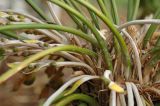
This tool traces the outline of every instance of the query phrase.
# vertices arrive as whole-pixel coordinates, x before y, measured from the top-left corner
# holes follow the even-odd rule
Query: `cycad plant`
[[[25,84],[30,85],[36,80],[35,75],[40,71],[44,71],[48,78],[48,82],[46,85],[54,86],[55,92],[43,102],[43,106],[111,106],[147,106],[154,105],[154,101],[160,100],[159,79],[159,62],[160,58],[159,53],[160,39],[157,25],[160,24],[160,9],[154,14],[154,19],[148,18],[141,20],[136,20],[139,7],[140,0],[128,0],[128,9],[126,5],[128,11],[125,20],[122,21],[119,16],[116,0],[97,0],[94,2],[91,0],[46,0],[44,1],[47,5],[52,17],[50,19],[41,8],[32,0],[25,0],[41,18],[39,19],[30,15],[12,11],[5,10],[0,12],[0,31],[1,35],[0,48],[0,62],[10,59],[15,61],[6,64],[10,68],[0,75],[0,85],[19,72],[24,77],[20,84]],[[68,15],[72,21],[68,22],[74,26],[72,27],[63,25],[53,9],[53,4],[62,8]],[[61,80],[64,76],[63,70],[70,71],[72,71],[68,81],[64,82]],[[58,83],[52,83],[54,79]],[[66,67],[70,67],[70,69],[66,70]]]

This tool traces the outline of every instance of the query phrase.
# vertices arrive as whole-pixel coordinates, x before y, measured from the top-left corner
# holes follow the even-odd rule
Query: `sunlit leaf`
[[[19,63],[15,63],[17,62],[13,63],[9,63],[6,65],[10,68],[13,68],[17,66]]]
[[[110,89],[115,91],[119,93],[124,93],[124,89],[114,82],[110,82],[109,86],[108,86]]]
[[[34,43],[32,44],[37,43],[40,41],[36,40],[22,40],[26,43]]]

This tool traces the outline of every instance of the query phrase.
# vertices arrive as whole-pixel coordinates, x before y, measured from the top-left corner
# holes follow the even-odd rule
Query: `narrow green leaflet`
[[[143,40],[143,48],[145,48],[148,42],[149,40],[150,42],[150,40],[153,35],[153,34],[156,30],[158,25],[151,25],[148,30]],[[155,14],[154,18],[156,19],[160,19],[160,10],[159,8]]]
[[[135,20],[137,16],[138,11],[140,2],[140,0],[128,0],[128,7],[127,20],[130,21]]]
[[[91,80],[92,79],[98,79],[100,77],[96,76],[86,76],[88,77],[84,77],[76,82],[74,84],[70,90],[63,95],[66,96],[71,94],[76,91],[77,88],[81,85],[87,81]]]
[[[5,50],[2,48],[0,48],[0,61],[4,58],[5,54]]]
[[[35,11],[36,12],[42,17],[40,18],[42,18],[47,21],[51,21],[50,20],[43,11],[34,1],[35,0],[25,0]]]
[[[77,100],[85,102],[90,106],[99,106],[97,102],[94,98],[84,94],[80,93],[78,94],[74,94],[67,96],[61,100],[61,101],[54,105],[55,106],[65,106],[72,102],[73,101]]]

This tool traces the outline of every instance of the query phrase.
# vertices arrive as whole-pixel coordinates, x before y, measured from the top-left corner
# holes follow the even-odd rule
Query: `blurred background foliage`
[[[21,87],[21,90],[19,91],[15,94],[15,92],[11,93],[7,90],[9,87],[10,89],[13,84],[10,81],[7,87],[1,86],[0,89],[0,101],[4,101],[0,104],[0,106],[10,106],[12,103],[12,106],[22,106],[21,104],[24,106],[35,106],[37,103],[36,99],[38,99],[38,93],[36,93],[41,91],[39,90],[41,90],[39,86],[43,85],[45,83],[46,83],[45,81],[40,83],[44,83],[38,86],[37,88],[33,88],[33,86],[29,88],[28,88],[25,86]],[[24,0],[0,0],[0,9],[2,10],[9,9],[21,12],[25,12],[31,14],[37,15],[38,16],[31,8],[30,10],[30,6],[27,5]],[[141,0],[139,12],[139,17],[137,18],[143,18],[147,15],[152,14],[154,14],[157,9],[160,8],[160,0]],[[127,4],[128,0],[115,0],[117,1],[118,9],[119,7],[118,12],[121,18],[122,17],[126,17],[127,9]],[[45,6],[44,0],[33,0],[43,9],[45,10],[43,11],[48,11],[48,10]],[[55,10],[58,15],[56,16],[62,17],[60,16],[64,17],[63,13],[60,8],[59,8],[55,6]],[[67,24],[71,23],[69,22],[67,16],[61,21]],[[93,2],[93,4],[97,5],[97,0],[89,0]],[[14,101],[20,101],[18,102],[15,103],[19,103],[20,104],[13,104],[16,102]],[[22,99],[25,99],[24,104]],[[30,102],[30,104],[28,104],[28,101],[31,101]],[[106,0],[107,3],[110,0]],[[26,94],[28,94],[27,96],[26,98]],[[0,52],[4,52],[2,51],[0,51]],[[38,74],[41,75],[41,73]],[[26,100],[26,99],[28,100],[27,102]],[[109,3],[108,6],[109,8]],[[9,100],[10,102],[7,101]]]
[[[30,10],[28,5],[26,4],[24,0],[1,0],[0,5],[0,9],[10,9],[23,12],[29,12],[29,13],[33,10]],[[158,9],[160,6],[159,7],[160,1],[160,0],[139,0],[141,1],[140,3],[140,7],[139,16],[142,17],[143,17],[152,13],[155,13],[156,9]],[[128,0],[116,0],[119,8],[119,13],[123,13],[126,14],[127,8],[127,4]],[[44,0],[35,0],[33,1],[37,2],[42,9],[44,9],[45,12],[46,10],[45,5]],[[92,1],[94,4],[95,2],[95,6],[97,4],[96,1],[97,0],[89,0]],[[110,0],[106,0],[107,3]],[[109,3],[108,6],[109,8]],[[34,12],[33,13],[34,15]]]
[[[26,12],[30,10],[27,9],[29,8],[24,1],[25,0],[1,0],[0,5],[0,9],[9,9]],[[156,9],[158,9],[160,2],[160,0],[141,0],[140,7],[140,9],[145,13],[143,14],[147,14],[154,13]],[[118,8],[119,6],[121,12],[121,10],[125,11],[124,10],[126,11],[127,5],[127,1],[129,0],[117,0]],[[42,5],[44,5],[43,0],[33,0],[36,2],[44,9],[47,9],[43,7],[46,7]],[[93,2],[93,3],[97,1],[95,0],[89,0]],[[106,0],[106,2],[108,1],[110,0]]]

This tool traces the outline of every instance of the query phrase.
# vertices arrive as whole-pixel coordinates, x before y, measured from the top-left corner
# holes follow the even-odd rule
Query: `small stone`
[[[5,18],[0,17],[0,25],[6,25],[9,21]]]

